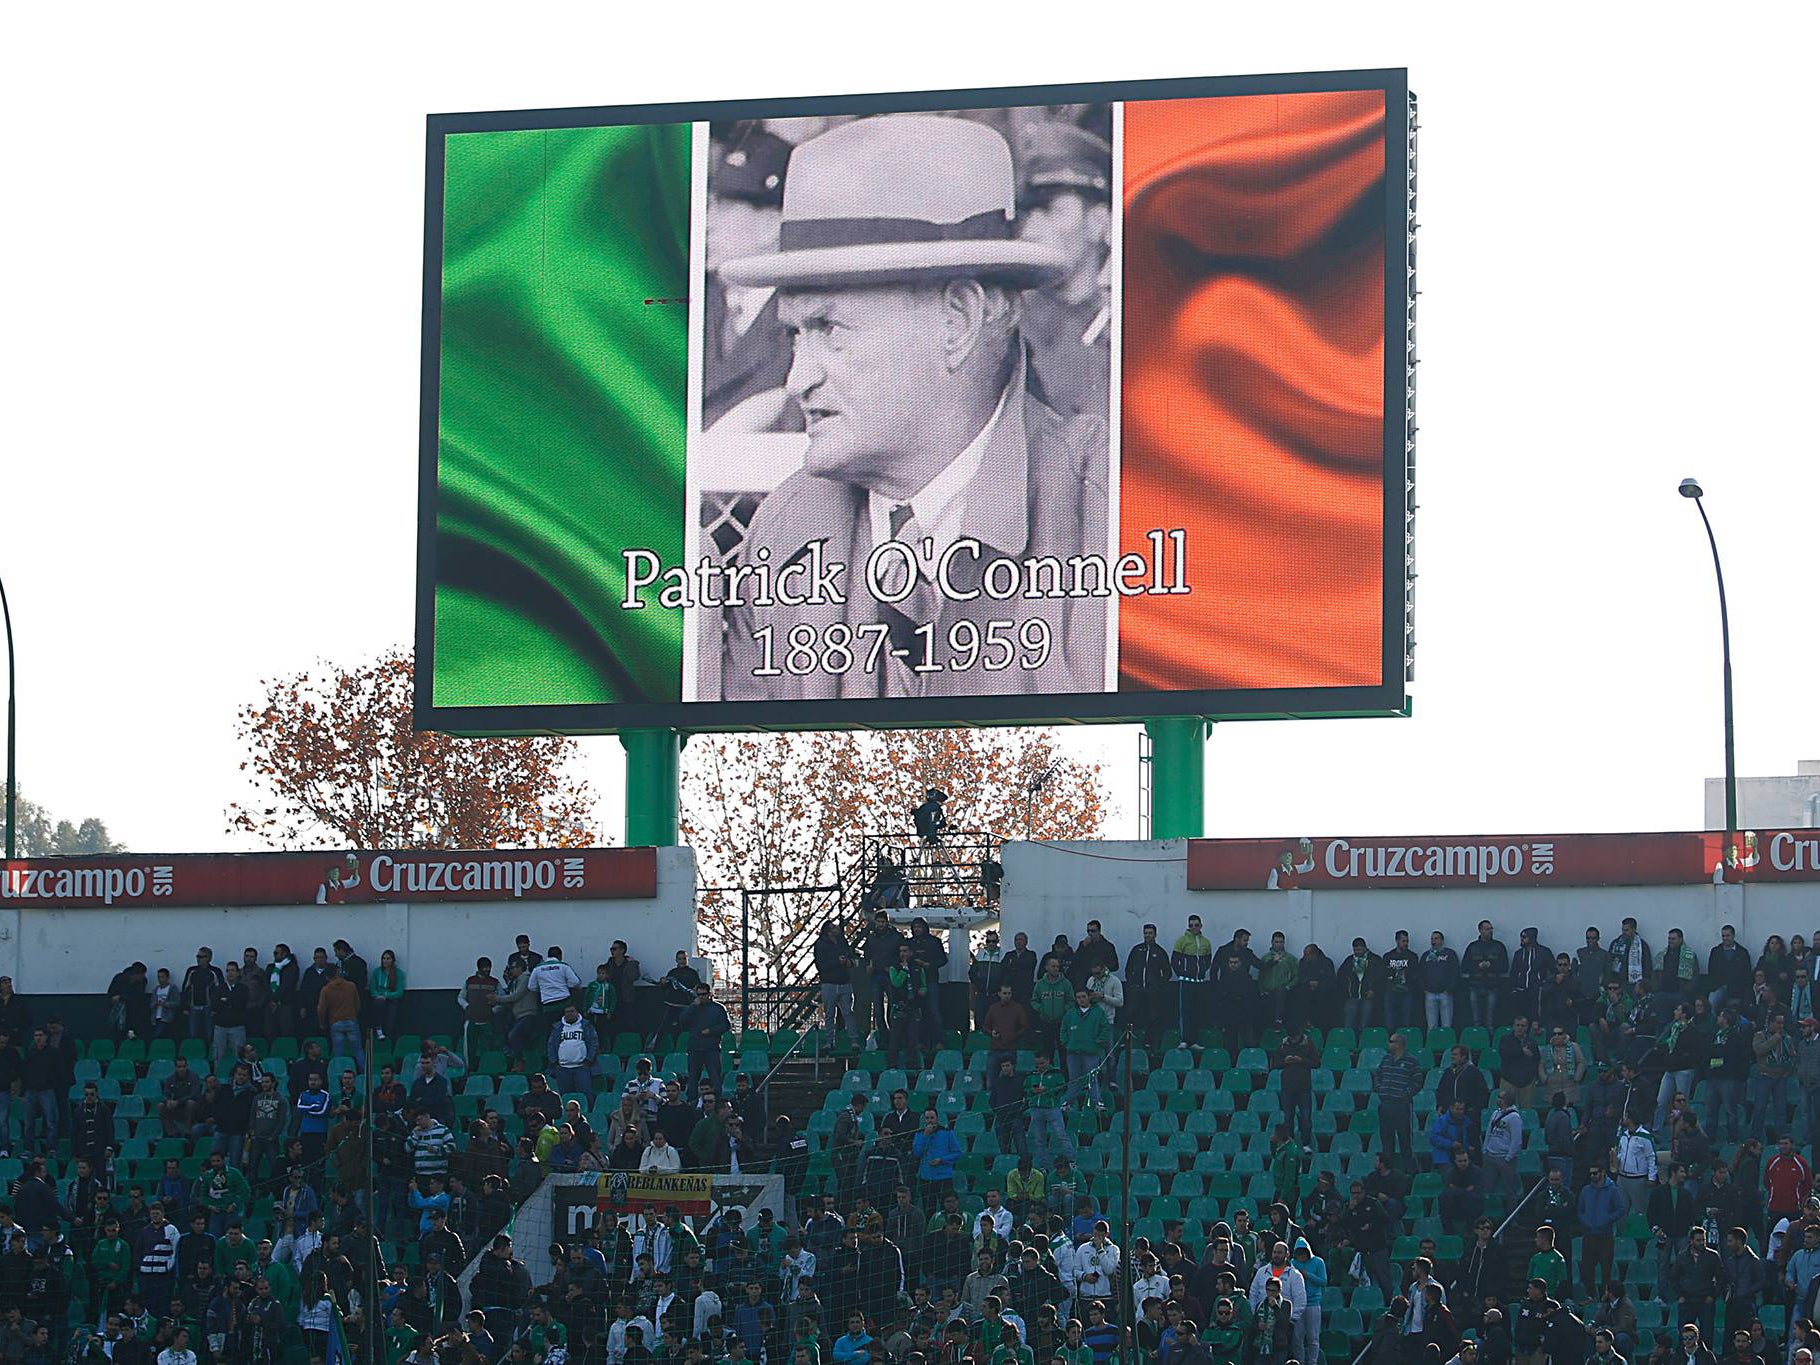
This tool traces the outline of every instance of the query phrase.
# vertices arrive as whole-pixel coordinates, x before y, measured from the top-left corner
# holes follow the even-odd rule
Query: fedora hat
[[[1016,179],[1010,147],[995,129],[969,119],[926,115],[888,115],[845,123],[802,144],[791,153],[786,170],[778,251],[726,262],[720,276],[734,286],[834,287],[969,275],[1024,289],[1059,277],[1066,265],[1059,251],[1015,238]]]

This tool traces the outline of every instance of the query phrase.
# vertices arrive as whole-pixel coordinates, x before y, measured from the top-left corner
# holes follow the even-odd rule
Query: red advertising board
[[[249,854],[132,855],[0,861],[0,903],[42,909],[340,904],[416,901],[478,901],[652,898],[657,894],[656,851],[650,848],[471,852],[404,851]]]
[[[1548,835],[1391,836],[1190,841],[1187,864],[1188,886],[1192,890],[1389,889],[1439,889],[1465,887],[1578,887],[1680,885],[1708,882],[1820,882],[1820,829],[1740,832],[1728,856],[1721,832]]]

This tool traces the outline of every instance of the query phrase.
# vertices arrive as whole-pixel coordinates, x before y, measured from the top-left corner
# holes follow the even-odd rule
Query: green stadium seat
[[[1175,1047],[1164,1052],[1158,1069],[1178,1073],[1187,1073],[1195,1070],[1194,1058],[1190,1049]]]
[[[1211,1137],[1220,1134],[1218,1115],[1207,1109],[1198,1109],[1186,1116],[1184,1123],[1184,1132],[1195,1137]]]
[[[1164,1103],[1164,1112],[1179,1116],[1191,1115],[1201,1110],[1203,1097],[1185,1092],[1166,1095]]]
[[[1263,1049],[1258,1047],[1240,1049],[1236,1061],[1237,1067],[1250,1072],[1261,1074],[1270,1070],[1269,1056]]]
[[[1181,1080],[1183,1093],[1195,1096],[1205,1096],[1218,1088],[1219,1076],[1214,1072],[1202,1070],[1194,1070],[1182,1074]]]
[[[1427,1047],[1443,1054],[1447,1053],[1459,1041],[1455,1029],[1443,1027],[1428,1031],[1425,1041]]]
[[[1232,1065],[1232,1056],[1225,1048],[1214,1047],[1204,1051],[1201,1058],[1200,1069],[1208,1071],[1217,1075],[1230,1069]]]
[[[1247,1094],[1253,1089],[1253,1078],[1248,1071],[1233,1069],[1225,1072],[1221,1079],[1220,1088],[1227,1092],[1235,1094]]]

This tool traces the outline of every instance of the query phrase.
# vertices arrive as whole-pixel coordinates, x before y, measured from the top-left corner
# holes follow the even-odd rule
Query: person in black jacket
[[[940,997],[940,970],[948,964],[949,954],[941,940],[936,937],[925,919],[919,916],[913,920],[908,944],[911,950],[912,962],[923,969],[925,984],[922,1014],[922,1040],[925,1051],[932,1053],[938,1046],[943,1027]]]
[[[1538,931],[1534,926],[1521,930],[1519,947],[1511,957],[1509,980],[1514,1010],[1533,1019],[1539,1015],[1541,989],[1553,977],[1554,953],[1539,942]]]
[[[312,963],[301,972],[295,998],[296,1002],[297,1025],[301,1030],[301,1036],[309,1036],[319,1031],[317,1004],[321,989],[331,977],[332,971],[326,948],[318,947],[313,950]]]
[[[0,1027],[0,1157],[10,1156],[11,1136],[11,1112],[15,1088],[21,1088],[22,1074],[22,1056],[12,1037],[4,1027]]]
[[[1114,973],[1118,971],[1120,959],[1115,945],[1103,935],[1101,923],[1097,920],[1089,920],[1086,926],[1086,931],[1065,973],[1076,989],[1081,989],[1101,966]]]
[[[1333,1012],[1333,990],[1336,977],[1334,964],[1317,944],[1309,943],[1304,948],[1297,965],[1297,982],[1288,1002],[1286,1022],[1304,1026],[1325,1028],[1330,1026]]]
[[[1457,1324],[1464,1330],[1481,1326],[1487,1300],[1502,1302],[1504,1296],[1507,1259],[1505,1248],[1495,1240],[1493,1221],[1481,1215],[1473,1224],[1473,1237],[1458,1265],[1450,1290]]]
[[[1300,1139],[1305,1148],[1312,1149],[1314,1142],[1313,1132],[1312,1069],[1320,1063],[1321,1050],[1307,1037],[1300,1023],[1291,1023],[1286,1036],[1271,1059],[1272,1068],[1280,1074],[1281,1104],[1300,1134]]]
[[[1170,1018],[1172,973],[1169,953],[1158,943],[1158,933],[1156,924],[1144,924],[1142,932],[1142,941],[1131,950],[1126,959],[1124,980],[1125,1008],[1132,1027],[1141,1041],[1150,1046],[1157,1046]]]
[[[135,961],[111,978],[108,988],[110,1030],[116,1044],[131,1036],[147,1038],[150,1031],[150,1003],[148,989],[148,968],[143,962]]]
[[[1550,1319],[1559,1310],[1560,1304],[1548,1297],[1546,1282],[1538,1277],[1527,1281],[1524,1298],[1515,1306],[1513,1330],[1515,1358],[1519,1365],[1546,1365],[1551,1336]]]
[[[1680,1334],[1680,1345],[1678,1351],[1671,1353],[1671,1359],[1690,1365],[1717,1365],[1715,1356],[1706,1344],[1707,1336],[1696,1324],[1684,1322]]]
[[[1477,1124],[1490,1100],[1490,1090],[1482,1072],[1468,1049],[1462,1045],[1455,1045],[1450,1052],[1450,1064],[1442,1073],[1436,1089],[1436,1111],[1445,1111],[1456,1100],[1464,1105],[1467,1115]]]
[[[823,923],[814,945],[814,959],[819,983],[825,1030],[831,1040],[839,1030],[841,1018],[844,1012],[847,1033],[856,1046],[861,1042],[853,1006],[853,974],[856,955],[836,922],[831,919]]]
[[[1477,926],[1478,938],[1461,954],[1461,976],[1467,991],[1468,1017],[1470,1024],[1489,1029],[1496,1026],[1498,999],[1508,973],[1509,960],[1505,946],[1494,937],[1492,922],[1482,919]]]
[[[1698,1326],[1700,1340],[1705,1341],[1712,1334],[1717,1301],[1727,1293],[1729,1283],[1720,1254],[1707,1246],[1705,1228],[1697,1224],[1688,1232],[1686,1248],[1670,1263],[1668,1279],[1662,1290],[1665,1297],[1672,1295],[1676,1302],[1677,1320],[1684,1325],[1684,1345],[1686,1326]]]
[[[267,977],[267,994],[265,1028],[267,1037],[295,1037],[298,1024],[297,1004],[300,976],[299,965],[289,945],[280,942],[273,949],[271,960],[264,969]]]
[[[186,970],[179,989],[179,1001],[187,1022],[187,1036],[208,1042],[211,1038],[213,1006],[225,987],[225,979],[221,970],[212,964],[212,950],[205,946],[197,948],[195,964]]]

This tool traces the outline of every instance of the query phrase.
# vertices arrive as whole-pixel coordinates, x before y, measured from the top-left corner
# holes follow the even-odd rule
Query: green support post
[[[626,752],[625,793],[625,842],[627,846],[675,846],[678,837],[680,752],[682,739],[678,732],[670,729],[645,729],[620,732],[619,739]]]
[[[1175,716],[1147,720],[1144,726],[1152,744],[1151,767],[1151,836],[1158,839],[1202,837],[1204,830],[1204,741],[1209,723],[1199,716]]]

